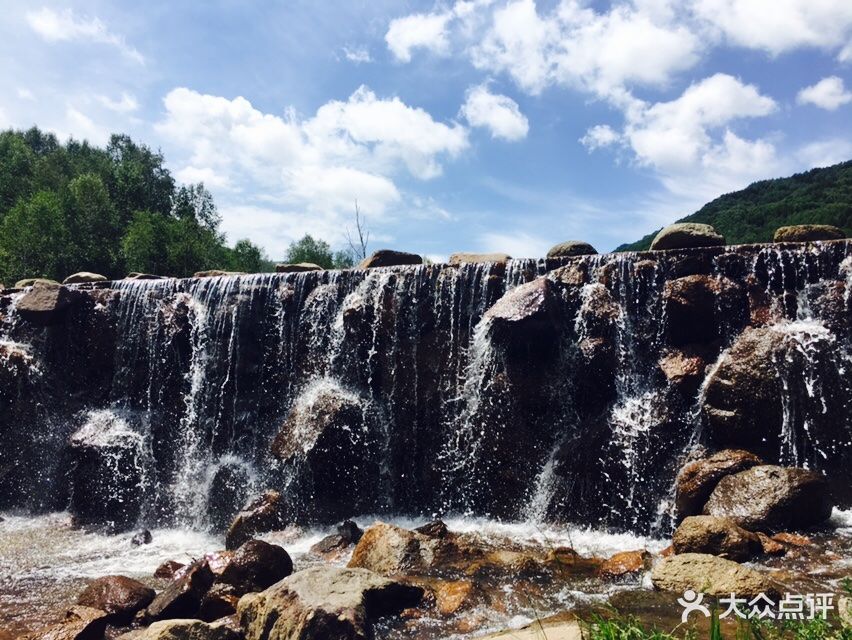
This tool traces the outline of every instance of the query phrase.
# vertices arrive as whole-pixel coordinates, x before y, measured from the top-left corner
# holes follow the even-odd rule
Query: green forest
[[[745,189],[722,196],[703,206],[699,211],[678,221],[710,224],[725,237],[728,244],[738,244],[771,242],[776,229],[787,225],[813,223],[828,224],[840,227],[852,238],[852,160],[831,167],[815,169],[786,178],[755,182]],[[658,230],[633,243],[621,245],[615,251],[631,251],[648,250]]]
[[[219,229],[220,218],[211,194],[201,185],[178,185],[165,165],[163,156],[123,135],[113,135],[105,149],[73,140],[61,145],[55,135],[33,128],[26,131],[5,131],[0,134],[0,282],[12,283],[21,278],[41,277],[59,280],[76,271],[91,271],[116,279],[132,272],[185,276],[202,269],[223,269],[248,272],[268,270],[271,265],[261,249],[245,239],[228,248]]]

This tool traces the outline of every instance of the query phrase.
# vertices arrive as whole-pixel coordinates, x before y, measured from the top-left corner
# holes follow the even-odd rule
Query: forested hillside
[[[852,237],[852,160],[829,167],[816,169],[786,178],[755,182],[744,190],[724,195],[707,204],[697,212],[677,221],[712,224],[725,237],[728,244],[771,242],[775,229],[786,225],[810,223],[832,224],[843,229]],[[647,250],[658,231],[654,231],[636,242],[618,247],[617,251]]]
[[[0,282],[10,284],[21,278],[42,277],[61,280],[70,273],[86,270],[117,278],[133,271],[185,277],[198,270],[215,268],[253,272],[267,270],[271,266],[261,250],[246,239],[229,248],[219,228],[220,218],[212,197],[202,184],[179,186],[166,167],[162,155],[132,141],[127,135],[113,135],[105,149],[72,140],[62,145],[54,135],[33,128],[27,131],[7,131],[0,133]]]

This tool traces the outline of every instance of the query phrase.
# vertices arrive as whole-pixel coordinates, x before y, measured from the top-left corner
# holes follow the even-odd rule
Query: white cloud
[[[520,231],[512,232],[488,232],[480,236],[479,240],[481,252],[496,252],[506,253],[515,258],[527,258],[544,256],[553,243],[539,236]]]
[[[850,41],[839,53],[837,57],[838,61],[842,63],[847,63],[852,62],[852,41]]]
[[[506,95],[492,94],[489,90],[487,84],[481,84],[468,90],[465,102],[461,108],[461,114],[471,126],[488,128],[493,138],[500,138],[510,141],[515,141],[525,138],[529,130],[529,124],[527,119],[521,112],[517,103]]]
[[[444,13],[415,14],[396,19],[391,22],[385,37],[388,47],[398,60],[410,63],[412,50],[416,48],[426,49],[436,53],[446,53],[449,48],[449,42],[446,30],[448,23],[452,16],[450,12]]]
[[[846,104],[852,102],[852,93],[845,90],[844,82],[839,76],[831,76],[823,79],[814,85],[802,89],[797,96],[797,102],[800,104],[811,104],[823,109],[832,111]]]
[[[140,64],[144,64],[144,58],[138,50],[127,44],[123,37],[110,31],[104,23],[96,17],[89,18],[79,17],[70,9],[59,12],[43,6],[40,10],[27,12],[27,20],[31,28],[41,37],[48,42],[69,41],[81,40],[106,44],[116,47],[122,54]]]
[[[19,99],[29,101],[35,101],[35,96],[32,91],[26,88],[21,87],[16,90],[16,94]]]
[[[621,135],[609,125],[595,125],[587,130],[586,134],[579,140],[589,151],[593,151],[597,149],[607,147],[613,145],[621,140]]]
[[[717,29],[731,43],[750,48],[764,50],[773,56],[803,47],[834,49],[847,44],[852,33],[852,4],[847,0],[694,0],[692,4],[695,15]]]
[[[97,124],[89,117],[74,107],[69,105],[66,110],[64,127],[58,128],[57,133],[60,138],[66,138],[73,137],[79,140],[86,140],[95,145],[105,145],[109,138],[109,131],[103,127]]]
[[[798,151],[796,155],[798,161],[805,168],[824,167],[843,162],[852,158],[852,141],[840,138],[835,139],[821,140],[807,144]]]
[[[138,102],[134,96],[126,92],[122,92],[120,99],[116,100],[104,95],[97,96],[98,101],[105,107],[110,110],[119,113],[129,113],[135,111],[139,108]]]
[[[261,112],[242,96],[234,99],[202,94],[185,88],[173,89],[164,99],[166,115],[156,128],[175,149],[170,157],[184,155],[184,165],[175,175],[187,182],[204,181],[209,187],[223,189],[225,229],[235,238],[240,236],[240,223],[229,218],[252,207],[261,212],[262,228],[271,237],[281,237],[281,249],[310,229],[334,242],[348,223],[355,200],[371,220],[382,221],[392,206],[400,204],[404,199],[394,180],[404,170],[416,178],[426,180],[441,173],[443,158],[452,158],[468,147],[467,130],[459,124],[436,122],[426,111],[405,104],[398,98],[380,99],[366,87],[361,87],[345,101],[331,101],[319,108],[314,116],[303,119],[290,110],[281,116]],[[227,200],[237,184],[259,202],[248,204],[243,196],[239,206]],[[285,213],[304,224],[289,225],[286,232],[272,224],[282,225]],[[253,237],[272,249],[276,248],[259,229]]]
[[[360,47],[343,47],[343,52],[346,59],[357,64],[364,63],[369,63],[373,61],[369,51],[366,47],[362,46]]]

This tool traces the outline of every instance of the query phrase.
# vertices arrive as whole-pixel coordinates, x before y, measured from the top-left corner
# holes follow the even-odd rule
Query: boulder
[[[210,624],[194,619],[173,619],[156,622],[133,636],[133,640],[239,640],[241,636],[227,625]]]
[[[71,284],[86,283],[103,282],[108,281],[108,278],[100,274],[89,272],[79,272],[68,276],[63,280],[62,284]]]
[[[418,265],[423,263],[422,257],[416,254],[386,249],[375,251],[371,256],[370,256],[361,261],[356,268],[361,269],[406,265]]]
[[[20,640],[102,640],[109,620],[108,614],[103,611],[83,606],[73,606],[66,614],[65,619],[61,622],[22,637]]]
[[[207,515],[213,528],[218,531],[226,531],[233,520],[250,498],[249,492],[251,484],[251,480],[247,466],[239,461],[221,461],[212,478],[208,494],[212,498],[209,502]]]
[[[823,224],[802,224],[781,227],[776,230],[773,237],[773,241],[777,243],[786,242],[803,242],[833,240],[845,239],[846,235],[844,231],[836,226]]]
[[[794,328],[783,325],[771,325],[766,327],[746,328],[721,357],[706,379],[701,409],[703,417],[713,442],[720,447],[744,448],[759,454],[778,456],[785,417],[782,398],[791,396],[794,402],[801,400],[804,409],[810,401],[803,380],[819,371],[822,389],[839,383],[836,365],[832,365],[832,354],[837,347],[833,339],[821,326],[802,325]],[[831,429],[835,421],[812,414],[811,435],[819,438],[825,429]],[[837,407],[838,399],[827,393],[819,399],[828,403],[828,417]],[[807,351],[801,346],[807,342]]]
[[[543,361],[538,359],[538,354],[553,353],[554,342],[557,338],[560,326],[559,315],[559,303],[553,283],[545,278],[538,278],[530,282],[516,287],[504,295],[483,315],[482,322],[488,323],[488,330],[492,340],[506,349],[508,355],[518,354],[526,361]]]
[[[156,280],[167,279],[167,277],[158,275],[143,273],[136,272],[132,272],[127,275],[125,279],[136,280]]]
[[[603,562],[598,571],[599,576],[606,580],[618,580],[640,575],[650,567],[651,556],[646,550],[623,551],[615,554]]]
[[[187,565],[173,560],[167,560],[160,564],[152,575],[157,578],[167,579],[171,579],[175,577],[179,570],[183,569]]]
[[[730,518],[740,526],[753,531],[774,532],[808,527],[822,523],[830,517],[833,506],[827,481],[821,474],[801,468],[786,468],[769,465],[760,465],[721,479],[704,507],[704,514]]]
[[[547,253],[547,258],[559,258],[586,255],[593,255],[598,253],[596,249],[588,243],[583,241],[572,240],[560,243],[552,247]]]
[[[59,282],[51,279],[41,278],[28,278],[20,280],[15,283],[14,288],[19,289],[33,286],[37,284],[46,285],[60,285]]]
[[[724,320],[740,318],[745,316],[747,304],[745,293],[742,287],[727,278],[696,274],[682,277],[667,281],[664,287],[662,298],[665,316],[666,333],[670,343],[679,346],[691,343],[707,343],[720,337],[720,330]]]
[[[760,554],[762,550],[761,541],[757,535],[740,527],[732,519],[712,516],[689,516],[683,520],[673,535],[672,542],[676,554],[689,553],[709,554],[737,561],[745,561]]]
[[[682,593],[688,590],[713,596],[729,596],[733,592],[739,597],[753,598],[762,592],[769,596],[780,593],[778,587],[765,575],[731,560],[707,554],[685,553],[672,556],[661,561],[652,570],[651,576],[654,587],[660,590]]]
[[[297,505],[300,515],[322,522],[332,522],[356,512],[367,512],[376,504],[378,487],[376,480],[381,474],[380,461],[377,453],[382,446],[379,441],[381,419],[370,399],[336,385],[322,383],[310,387],[295,401],[271,446],[273,455],[294,470],[296,476],[291,492],[295,495],[310,495],[311,499]]]
[[[698,223],[676,223],[662,229],[653,240],[650,249],[653,250],[662,250],[718,246],[725,245],[725,239],[710,225]]]
[[[17,304],[16,309],[19,316],[25,320],[34,324],[45,326],[61,323],[65,319],[67,310],[81,300],[81,293],[55,283],[38,281],[21,297]]]
[[[262,592],[244,596],[238,604],[238,618],[247,640],[366,640],[373,637],[373,625],[381,617],[398,613],[419,603],[423,594],[423,589],[379,576],[369,570],[326,566],[319,566],[295,573]]]
[[[412,574],[421,574],[427,572],[436,560],[436,553],[440,547],[441,539],[432,537],[385,523],[377,523],[366,530],[354,550],[348,565],[350,567],[367,569],[383,575]]]
[[[234,594],[240,596],[246,593],[265,589],[275,583],[291,574],[293,569],[293,563],[286,550],[279,546],[270,544],[259,540],[249,540],[237,549],[217,580],[218,583],[230,585],[234,589]]]
[[[692,348],[674,349],[665,349],[658,361],[658,365],[669,383],[683,390],[688,393],[692,393],[696,391],[704,377],[706,362],[702,350]]]
[[[807,547],[813,545],[812,541],[808,536],[786,532],[774,534],[771,539],[775,542],[794,547]]]
[[[414,529],[415,532],[425,535],[429,537],[440,538],[446,537],[449,534],[449,530],[446,524],[440,519],[436,519]]]
[[[197,616],[200,619],[207,622],[212,622],[235,614],[240,596],[239,596],[233,586],[226,584],[214,584],[204,596],[201,602]]]
[[[587,636],[584,632],[580,622],[576,620],[551,620],[545,619],[530,624],[519,629],[512,629],[479,637],[478,640],[584,640]]]
[[[676,481],[676,508],[679,517],[700,514],[708,498],[720,480],[725,476],[737,473],[758,465],[762,464],[762,460],[754,454],[743,450],[723,450],[705,458],[688,463],[681,469]]]
[[[154,599],[156,594],[154,590],[147,587],[138,581],[124,576],[112,575],[96,579],[87,586],[77,598],[77,604],[83,606],[104,611],[109,617],[109,623],[119,625],[128,624],[138,612],[146,608]]]
[[[337,533],[327,536],[311,547],[311,552],[325,556],[338,556],[345,550],[359,541],[364,533],[356,523],[350,520],[346,520],[337,527]]]
[[[508,254],[502,253],[465,253],[454,253],[449,257],[448,264],[452,266],[458,266],[469,263],[492,263],[504,265],[512,258]]]
[[[195,272],[192,277],[197,278],[218,277],[225,276],[246,275],[246,272],[235,271],[213,270],[208,270],[204,271]]]
[[[264,493],[248,503],[236,516],[227,531],[225,540],[227,549],[231,550],[236,549],[256,535],[283,528],[286,524],[284,499],[279,492],[270,490]]]
[[[762,532],[758,532],[757,535],[761,544],[763,554],[771,556],[782,556],[786,554],[787,550],[785,545],[771,538]]]
[[[138,532],[132,537],[130,541],[131,545],[135,546],[139,546],[152,543],[152,535],[150,531],[145,529]]]
[[[142,437],[124,417],[113,412],[104,410],[90,413],[85,424],[72,435],[69,442],[68,453],[72,466],[70,474],[71,484],[71,497],[69,509],[78,525],[102,526],[114,532],[125,531],[135,525],[141,511],[143,492],[142,479],[145,445]]]
[[[202,560],[191,564],[180,578],[173,581],[161,592],[154,599],[145,611],[144,618],[148,621],[183,618],[192,618],[197,615],[203,598],[214,583],[215,577],[206,561]]]
[[[323,267],[313,263],[288,263],[284,264],[280,264],[276,265],[276,273],[297,273],[315,271],[322,271]]]

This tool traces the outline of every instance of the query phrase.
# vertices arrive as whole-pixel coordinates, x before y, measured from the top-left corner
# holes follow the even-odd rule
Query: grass
[[[706,640],[852,640],[852,628],[842,626],[838,620],[824,620],[820,618],[812,620],[787,620],[783,621],[751,619],[739,621],[732,633],[725,634],[717,611],[712,611]],[[685,629],[680,625],[671,631],[666,631],[646,626],[632,616],[625,616],[616,615],[608,617],[595,615],[582,623],[584,640],[700,640],[699,634],[693,629]],[[852,588],[851,583],[845,587]]]

